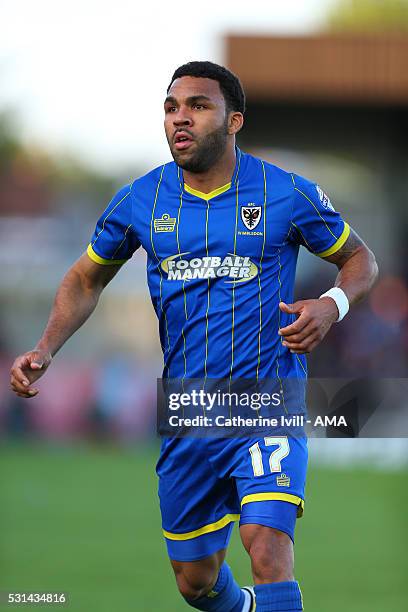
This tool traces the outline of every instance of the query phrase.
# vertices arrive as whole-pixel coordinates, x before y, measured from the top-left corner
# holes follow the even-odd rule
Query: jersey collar
[[[214,190],[208,193],[205,193],[198,190],[192,188],[184,182],[184,187],[185,191],[197,197],[205,200],[209,200],[223,193],[228,190],[231,186],[231,181],[225,185]]]
[[[188,193],[206,201],[224,193],[230,189],[232,185],[236,185],[238,181],[241,162],[242,153],[240,149],[236,146],[235,148],[236,152],[236,162],[234,172],[232,178],[230,182],[207,193],[202,192],[198,190],[194,189],[185,183],[182,170],[179,166],[178,168],[178,177],[180,184],[181,189]]]

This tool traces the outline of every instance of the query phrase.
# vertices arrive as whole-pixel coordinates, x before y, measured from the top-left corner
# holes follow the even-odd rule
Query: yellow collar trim
[[[207,201],[227,191],[231,186],[231,181],[225,185],[214,190],[208,193],[205,193],[198,190],[192,188],[184,182],[184,187],[187,192],[197,197]]]

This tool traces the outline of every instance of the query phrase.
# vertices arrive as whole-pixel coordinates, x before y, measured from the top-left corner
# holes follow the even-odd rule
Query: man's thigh
[[[244,468],[236,479],[237,488],[241,506],[241,512],[240,525],[251,524],[257,524],[283,531],[294,541],[295,521],[303,515],[308,454],[306,438],[302,438],[286,436],[266,436],[254,442],[249,449],[250,460],[246,461]]]
[[[296,521],[303,513],[308,454],[306,438],[287,435],[268,435],[257,438],[235,439],[224,441],[212,441],[210,460],[216,473],[221,477],[229,477],[235,480],[240,507],[240,525],[257,524],[283,531],[293,540]]]
[[[179,562],[194,562],[208,557],[226,548],[230,538],[234,521],[239,520],[239,502],[234,479],[218,477],[208,458],[209,449],[206,440],[185,438],[164,440],[157,468],[159,479],[159,492],[163,531],[170,559]]]

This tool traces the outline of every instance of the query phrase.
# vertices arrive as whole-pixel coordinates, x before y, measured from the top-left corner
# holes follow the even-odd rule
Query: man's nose
[[[177,112],[173,116],[173,122],[175,126],[185,126],[192,125],[192,120],[191,116],[186,107],[180,106]]]

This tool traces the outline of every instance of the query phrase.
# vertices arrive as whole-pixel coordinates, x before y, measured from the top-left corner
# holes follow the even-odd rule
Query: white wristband
[[[323,297],[330,297],[334,300],[336,304],[338,309],[339,315],[336,321],[337,322],[341,321],[349,311],[349,302],[347,297],[345,293],[341,288],[337,287],[333,287],[319,297],[319,299]]]

